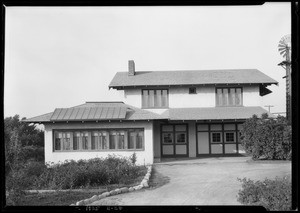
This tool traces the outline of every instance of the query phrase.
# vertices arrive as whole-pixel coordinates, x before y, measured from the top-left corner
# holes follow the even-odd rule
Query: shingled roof
[[[135,72],[135,75],[128,75],[128,72],[117,72],[109,85],[109,89],[110,88],[122,89],[123,87],[142,86],[163,86],[186,85],[196,85],[219,84],[274,84],[278,84],[278,82],[256,69],[229,69],[225,70],[199,70],[187,71],[189,70],[181,71],[143,71]]]
[[[109,120],[145,120],[162,119],[164,118],[155,113],[137,108],[123,103],[124,102],[87,102],[84,104],[73,107],[67,108],[56,108],[53,112],[31,118],[24,120],[25,122],[38,123],[52,122],[67,121],[86,121]]]

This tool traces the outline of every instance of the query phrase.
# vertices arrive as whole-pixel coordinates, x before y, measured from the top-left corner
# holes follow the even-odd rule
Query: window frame
[[[223,137],[222,131],[211,131],[210,133],[211,143],[214,144],[218,144],[223,143],[223,139],[222,135]],[[220,136],[220,141],[217,142],[213,141],[213,134],[219,134]]]
[[[145,151],[145,128],[113,128],[109,129],[52,129],[52,147],[53,145],[52,151],[55,152],[105,152],[126,151],[124,152],[133,151]],[[56,135],[66,135],[70,132],[70,149],[64,149],[63,145],[64,137],[60,141],[60,149],[56,151]],[[129,149],[129,138],[130,132],[136,132],[136,137],[142,138],[140,142],[142,146],[141,148],[136,148],[139,139],[135,140],[134,149]],[[116,133],[116,140],[115,149],[110,149],[110,139],[111,133]],[[98,143],[98,149],[96,149],[97,145],[95,143],[95,149],[92,149],[92,138],[95,131],[98,134],[96,142]],[[87,149],[83,149],[83,139],[82,135],[87,134]],[[122,142],[124,148],[120,149],[119,147],[119,135],[124,137]],[[73,143],[75,143],[74,137],[78,138],[78,141],[76,145],[76,149],[74,149]],[[102,148],[106,147],[106,149]]]
[[[141,89],[141,108],[144,109],[164,109],[169,108],[169,89],[167,88],[149,88],[145,89]],[[161,106],[157,106],[158,101],[156,101],[157,95],[157,91],[161,91],[160,98],[161,98],[160,103]],[[166,96],[167,98],[166,102],[166,106],[162,106],[164,101],[163,102],[164,97],[163,94],[163,90],[166,90],[167,92]],[[154,91],[153,98],[153,106],[150,106],[150,91]],[[146,95],[147,97],[147,103],[144,103],[144,98]],[[145,90],[147,94],[146,93],[144,97],[144,92]],[[146,104],[148,105],[145,105]]]
[[[234,143],[235,145],[236,141],[236,131],[232,131],[234,130],[230,131],[226,130],[224,132],[224,142],[227,143]],[[232,133],[233,135],[233,141],[227,141],[227,135],[228,133]]]
[[[226,87],[215,87],[215,106],[218,107],[239,107],[243,106],[243,87],[235,86],[230,86]],[[234,94],[235,103],[231,105],[230,104],[230,97],[233,97],[230,94],[231,89],[234,89],[235,93]],[[241,91],[240,100],[240,104],[236,104],[236,98],[238,94],[237,91],[237,89],[240,89]],[[225,89],[227,90],[226,105],[224,105],[224,99],[225,95],[224,90]],[[219,89],[221,89],[221,98],[220,98],[218,92]],[[223,104],[220,104],[220,99],[221,99],[221,102]]]
[[[189,87],[189,94],[197,94],[197,88],[195,87]],[[191,91],[194,90],[194,92]]]

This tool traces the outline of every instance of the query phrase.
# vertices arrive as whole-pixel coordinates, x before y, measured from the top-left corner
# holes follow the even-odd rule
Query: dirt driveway
[[[255,162],[251,161],[249,157],[222,157],[218,158],[213,158],[186,160],[167,162],[154,164],[154,173],[150,180],[155,186],[157,181],[165,185],[158,186],[129,193],[121,194],[106,198],[95,202],[89,205],[241,205],[237,201],[236,196],[242,184],[236,178],[249,178],[253,180],[262,180],[266,178],[274,179],[276,176],[281,177],[285,175],[291,174],[291,162],[287,161],[265,161]]]

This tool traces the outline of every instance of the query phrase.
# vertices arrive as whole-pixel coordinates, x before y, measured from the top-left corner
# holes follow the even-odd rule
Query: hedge
[[[291,160],[292,138],[292,133],[291,126],[289,126],[285,117],[280,116],[275,119],[273,118],[268,118],[268,114],[263,114],[262,118],[258,118],[255,114],[252,118],[246,120],[241,129],[241,143],[245,150],[247,154],[252,155],[252,158],[255,159],[261,158],[275,160],[275,159],[282,160]]]

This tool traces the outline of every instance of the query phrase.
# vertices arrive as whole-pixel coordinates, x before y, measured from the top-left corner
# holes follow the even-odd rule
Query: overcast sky
[[[121,101],[119,91],[107,89],[109,84],[116,72],[128,70],[128,60],[135,60],[136,71],[187,70],[216,69],[258,69],[279,82],[279,86],[274,85],[269,87],[274,93],[263,97],[263,105],[274,105],[270,112],[285,112],[285,82],[282,78],[285,74],[285,70],[277,64],[283,60],[278,51],[278,43],[283,36],[291,33],[291,16],[290,3],[279,3],[275,2],[265,4],[261,6],[231,6],[223,7],[219,6],[153,7],[6,7],[4,111],[4,116],[13,116],[17,114],[27,118],[51,112],[56,108],[70,107],[81,104],[87,101]]]

